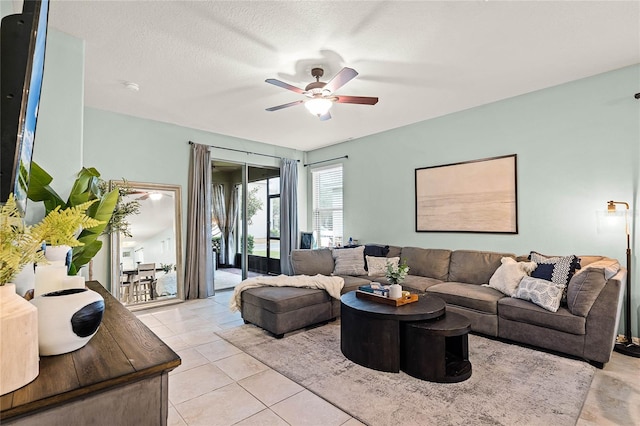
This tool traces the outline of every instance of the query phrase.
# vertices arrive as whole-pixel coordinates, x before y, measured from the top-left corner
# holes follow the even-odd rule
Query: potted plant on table
[[[71,209],[62,210],[58,208],[53,211],[41,222],[34,226],[27,226],[17,208],[14,196],[11,194],[7,202],[0,209],[0,336],[0,396],[27,384],[37,377],[39,370],[38,363],[39,359],[38,318],[36,307],[17,294],[12,281],[21,270],[31,264],[47,262],[41,249],[43,242],[47,240],[76,245],[81,244],[74,236],[81,226],[93,226],[100,222],[88,218],[84,213],[93,202],[86,203]]]
[[[409,268],[405,261],[401,265],[390,262],[387,262],[387,267],[385,275],[390,284],[389,293],[389,297],[395,299],[399,299],[402,295],[402,288],[400,285],[404,280],[408,274]]]

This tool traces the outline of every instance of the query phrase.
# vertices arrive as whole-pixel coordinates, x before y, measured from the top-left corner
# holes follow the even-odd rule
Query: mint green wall
[[[615,257],[625,264],[625,238],[623,232],[619,235],[597,233],[596,211],[606,209],[606,200],[628,201],[637,211],[640,147],[640,102],[632,96],[639,91],[640,64],[618,70],[370,136],[309,152],[306,161],[311,162],[347,155],[344,165],[344,230],[346,238],[352,237],[361,241],[436,248],[496,250],[524,254],[532,250],[553,254],[599,254]],[[414,181],[417,168],[504,155],[518,154],[518,210],[519,234],[513,235],[449,233],[415,233]],[[638,314],[640,302],[640,275],[635,267],[632,295],[634,335],[638,335]],[[632,252],[639,253],[638,233],[634,232]]]
[[[34,147],[33,160],[45,169],[53,178],[52,187],[66,200],[77,173],[82,169],[82,152],[84,77],[84,41],[51,29],[48,31],[43,82]],[[29,203],[27,207],[30,219],[45,212],[41,203]]]
[[[188,141],[204,144],[224,147],[282,157],[302,159],[303,153],[299,151],[182,127],[170,124],[123,115],[86,107],[84,117],[83,165],[96,167],[104,179],[124,179],[134,181],[180,185],[182,187],[183,247],[186,236],[186,217],[190,147]],[[229,161],[244,162],[255,165],[279,167],[279,160],[274,158],[246,154],[217,149],[212,149],[212,158]],[[94,260],[94,273],[97,280],[108,282],[108,263],[109,250],[104,248]],[[299,200],[306,200],[306,181],[301,162],[298,170],[301,177],[299,189]],[[302,201],[299,206],[299,218],[306,218],[306,207]]]

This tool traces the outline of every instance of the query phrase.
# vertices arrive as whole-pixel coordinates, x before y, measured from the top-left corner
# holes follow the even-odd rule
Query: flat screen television
[[[22,14],[8,15],[2,19],[0,38],[0,84],[1,100],[0,123],[1,140],[0,177],[0,202],[4,204],[12,191],[23,216],[26,210],[26,203],[30,172],[44,68],[49,6],[49,0],[24,0]]]

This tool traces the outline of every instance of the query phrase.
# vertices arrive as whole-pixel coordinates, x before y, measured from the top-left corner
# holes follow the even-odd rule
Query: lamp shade
[[[333,102],[328,99],[320,97],[316,97],[309,100],[305,103],[305,106],[310,113],[317,116],[321,116],[326,114],[332,106]]]

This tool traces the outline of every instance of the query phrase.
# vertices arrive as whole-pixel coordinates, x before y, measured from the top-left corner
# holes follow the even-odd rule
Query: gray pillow
[[[604,268],[589,267],[584,271],[578,274],[574,275],[569,283],[567,290],[567,303],[569,311],[575,315],[586,317],[595,301],[606,284],[605,272]]]
[[[529,301],[543,308],[552,312],[556,312],[558,310],[565,286],[563,285],[542,279],[525,276],[521,281],[513,297]]]
[[[333,272],[333,275],[355,275],[353,276],[367,275],[367,272],[364,267],[364,246],[360,246],[355,248],[337,249],[332,250],[332,254],[335,264]]]
[[[330,249],[325,248],[316,250],[302,249],[296,249],[291,251],[291,262],[293,269],[295,275],[306,275],[313,276],[319,274],[328,276],[332,274],[334,267],[334,262]]]

